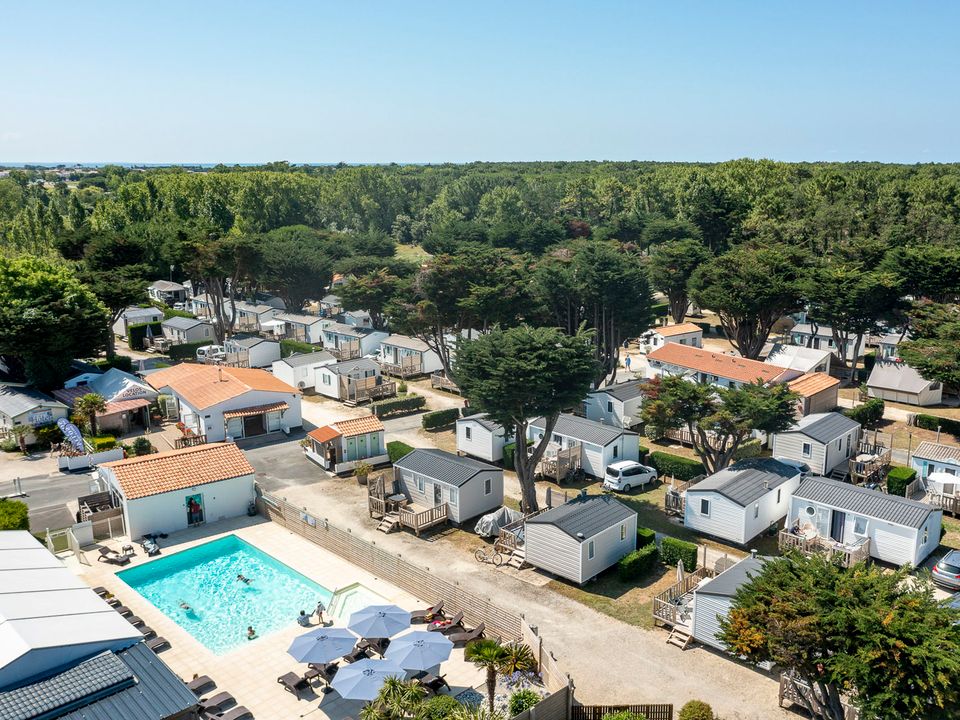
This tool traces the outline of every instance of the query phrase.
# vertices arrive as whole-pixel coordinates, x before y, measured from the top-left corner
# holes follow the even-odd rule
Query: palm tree
[[[498,641],[491,639],[480,639],[469,643],[465,649],[464,659],[477,667],[486,671],[486,684],[488,696],[489,711],[492,716],[494,712],[494,706],[497,675],[501,670],[508,655],[507,648]]]
[[[491,711],[479,705],[460,705],[448,716],[450,720],[506,720],[506,715],[500,711]]]
[[[510,643],[505,646],[505,655],[504,660],[500,668],[500,672],[504,675],[511,675],[518,672],[527,672],[536,670],[537,662],[531,650],[527,645],[518,642]]]
[[[407,718],[419,716],[426,690],[422,685],[413,681],[407,681],[393,677],[387,677],[376,699],[361,710],[361,720],[403,720]]]
[[[34,429],[29,425],[16,425],[12,427],[11,431],[17,442],[19,449],[25,456],[28,452],[26,441],[26,436]]]
[[[74,413],[83,419],[91,435],[96,435],[96,415],[105,411],[106,407],[106,401],[102,395],[95,393],[87,393],[74,401]]]

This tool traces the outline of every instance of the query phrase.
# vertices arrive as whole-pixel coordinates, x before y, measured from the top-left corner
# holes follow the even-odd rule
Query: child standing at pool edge
[[[324,603],[321,600],[317,605],[316,609],[316,613],[318,620],[321,625],[324,625],[325,623],[323,616],[323,614],[326,610]]]

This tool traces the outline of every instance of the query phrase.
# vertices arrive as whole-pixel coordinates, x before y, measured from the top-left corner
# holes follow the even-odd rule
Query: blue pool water
[[[247,627],[253,625],[259,637],[295,623],[301,609],[311,613],[320,600],[329,607],[332,595],[330,591],[234,535],[230,535],[121,572],[116,575],[214,653],[222,654],[247,643]],[[252,580],[248,585],[236,579],[238,573]],[[181,603],[186,603],[191,609],[181,609]]]

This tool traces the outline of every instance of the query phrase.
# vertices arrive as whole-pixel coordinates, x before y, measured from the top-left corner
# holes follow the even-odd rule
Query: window
[[[929,527],[926,525],[923,529],[922,544],[925,545],[927,544],[929,537]]]
[[[607,404],[607,412],[613,412],[613,405],[612,401],[608,401]]]
[[[588,559],[593,559],[595,555],[595,550],[594,541],[590,540],[588,544]]]
[[[781,496],[782,488],[778,488],[777,490],[776,497],[776,502],[778,505],[781,501]]]
[[[492,478],[487,477],[484,481],[484,495],[490,495],[492,491]]]
[[[458,500],[459,492],[458,488],[449,488],[449,497],[448,501],[450,505],[456,507],[458,504]]]
[[[613,449],[612,457],[615,458],[619,457],[618,456],[618,447],[614,446]]]
[[[464,427],[465,433],[465,439],[469,441],[470,440],[472,439],[472,428],[468,426]]]
[[[700,500],[700,514],[705,516],[709,516],[710,510],[710,500],[705,498]]]
[[[841,437],[840,439],[837,440],[837,451],[842,450],[842,445],[843,441]]]
[[[759,515],[759,503],[755,503],[754,510],[754,518],[757,519]]]
[[[854,523],[854,534],[860,536],[864,536],[867,534],[868,520],[866,517],[859,516],[855,516]]]
[[[813,517],[816,513],[816,509],[812,506],[807,506],[805,509],[805,513],[809,516]]]
[[[932,391],[936,391],[940,389],[940,383],[938,382],[931,382],[929,386],[929,390]]]
[[[562,444],[562,439],[560,435],[555,433],[554,433],[552,437],[552,442],[553,442],[557,444]]]
[[[331,380],[329,375],[325,374],[321,377],[323,377],[323,384],[328,386],[331,384]]]
[[[418,492],[422,494],[425,492],[425,484],[424,477],[420,475],[416,475],[416,483]]]
[[[623,541],[626,539],[626,528],[625,524],[621,524],[620,529],[620,540]]]
[[[802,456],[805,458],[810,458],[812,455],[812,447],[810,443],[802,443]]]

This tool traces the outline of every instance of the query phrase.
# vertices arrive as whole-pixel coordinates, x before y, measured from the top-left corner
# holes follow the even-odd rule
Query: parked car
[[[214,345],[207,345],[196,349],[196,359],[200,362],[210,361],[225,358],[226,355],[224,346]]]
[[[952,589],[960,589],[960,551],[956,550],[951,550],[939,560],[937,561],[932,570],[932,579],[937,584]]]
[[[610,464],[606,469],[603,484],[603,488],[626,493],[630,492],[634,487],[641,487],[656,481],[658,476],[656,470],[652,468],[633,461],[620,461]]]

